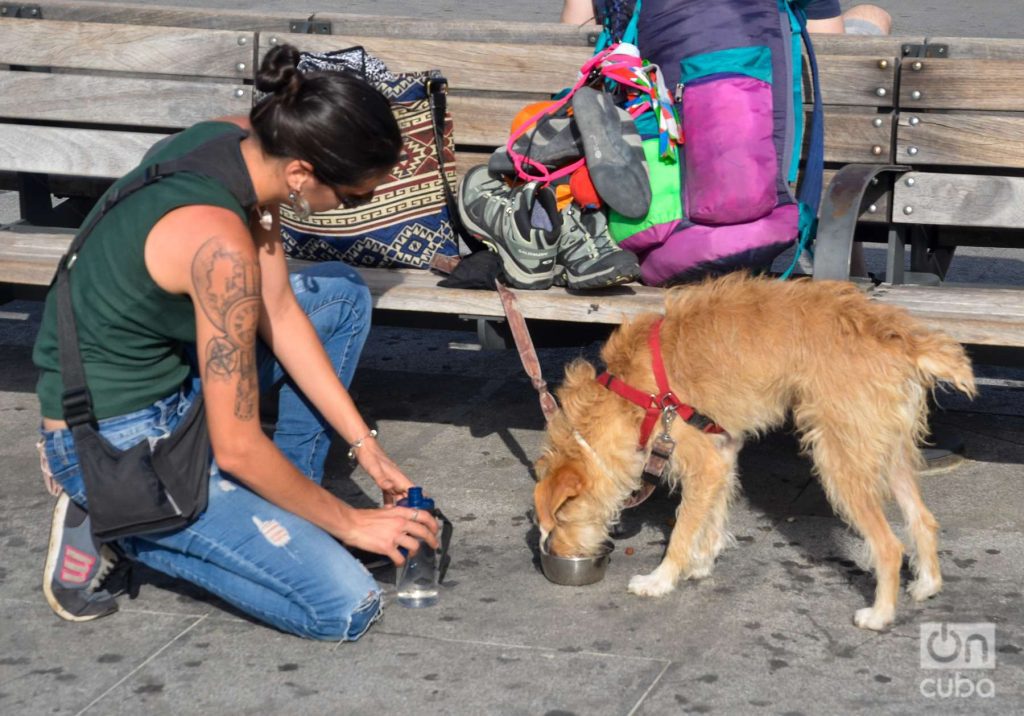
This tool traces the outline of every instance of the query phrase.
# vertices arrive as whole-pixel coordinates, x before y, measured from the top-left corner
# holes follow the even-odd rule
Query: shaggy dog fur
[[[900,309],[871,302],[854,285],[842,282],[781,281],[734,275],[668,292],[660,340],[670,386],[677,397],[714,420],[727,435],[706,434],[677,419],[670,432],[677,444],[668,469],[668,484],[682,489],[683,498],[663,561],[652,573],[631,578],[629,592],[656,597],[672,591],[680,578],[705,578],[728,538],[725,527],[729,503],[736,491],[735,460],[745,438],[781,425],[790,415],[833,508],[865,538],[877,582],[874,605],[855,612],[856,626],[880,631],[894,621],[903,549],[882,511],[885,499],[895,498],[909,530],[914,578],[908,589],[914,599],[923,600],[939,592],[942,583],[937,554],[937,522],[921,500],[916,479],[922,460],[918,446],[926,433],[926,398],[940,380],[968,395],[975,395],[974,375],[963,348],[948,336],[925,328]],[[545,452],[536,465],[535,507],[543,547],[555,555],[594,555],[632,492],[638,488],[647,452],[636,449],[644,410],[595,382],[596,369],[582,358],[569,365],[558,395],[563,409],[549,424]],[[657,393],[647,336],[656,315],[643,315],[617,328],[600,354],[609,372],[642,391]]]

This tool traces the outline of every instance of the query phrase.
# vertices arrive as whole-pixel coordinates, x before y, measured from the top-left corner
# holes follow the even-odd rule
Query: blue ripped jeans
[[[365,567],[327,532],[261,498],[213,464],[210,471],[209,502],[206,511],[188,527],[174,532],[119,540],[118,544],[129,557],[163,573],[192,582],[256,618],[289,633],[321,640],[353,640],[362,635],[381,613],[380,589]],[[301,306],[309,316],[342,382],[348,387],[370,327],[370,294],[354,268],[334,262],[318,264],[291,276],[292,287]],[[275,443],[299,469],[319,485],[333,432],[316,411],[286,379],[281,387]],[[139,411],[99,421],[101,434],[118,449],[125,449],[145,438],[169,435],[186,413],[200,385],[197,379],[187,382],[180,391]],[[88,507],[70,430],[43,431],[45,452],[51,472],[75,502]],[[266,346],[259,346],[260,388],[263,393],[286,376]]]

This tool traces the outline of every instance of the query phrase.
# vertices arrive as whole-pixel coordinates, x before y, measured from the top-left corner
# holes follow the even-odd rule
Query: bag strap
[[[811,70],[814,99],[810,131],[810,137],[804,171],[804,176],[797,194],[797,199],[801,206],[801,229],[794,256],[788,268],[780,276],[781,280],[788,279],[796,267],[803,251],[811,252],[810,245],[813,240],[816,227],[816,222],[823,186],[824,146],[824,120],[819,73],[816,57],[808,30],[806,14],[801,4],[798,0],[791,3],[794,15],[798,21],[803,42],[806,49]]]
[[[486,248],[483,244],[470,234],[463,224],[454,193],[447,176],[445,161],[444,131],[446,126],[448,80],[442,76],[433,76],[426,79],[425,83],[432,120],[436,153],[442,187],[449,216],[449,221],[458,238],[461,238],[472,253]]]
[[[70,273],[86,240],[103,217],[119,203],[139,190],[175,173],[188,171],[209,177],[223,184],[242,207],[248,209],[256,205],[257,198],[247,171],[238,171],[239,163],[244,167],[238,142],[248,134],[238,126],[230,131],[205,142],[181,157],[151,164],[123,184],[116,184],[104,196],[98,208],[91,212],[85,224],[80,228],[65,254],[59,262],[53,285],[56,291],[58,352],[63,385],[62,402],[63,417],[70,428],[95,423],[92,401],[85,375],[70,288]]]

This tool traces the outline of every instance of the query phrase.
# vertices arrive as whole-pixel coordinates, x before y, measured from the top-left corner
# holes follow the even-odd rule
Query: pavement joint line
[[[134,614],[197,619],[210,616],[210,613],[203,614],[167,612],[156,610],[124,608],[120,608],[118,613],[127,614]],[[9,597],[0,597],[0,602],[5,603],[10,603],[34,606],[38,606],[42,600],[21,599]],[[241,619],[235,618],[236,621],[245,621]]]
[[[607,652],[596,652],[583,650],[577,651],[564,651],[558,648],[519,644],[448,638],[427,635],[385,631],[377,631],[376,634],[396,637],[400,637],[467,645],[481,646],[533,651],[554,655],[599,657],[625,660],[642,661],[666,664],[666,669],[673,661],[660,658],[640,656]]]
[[[186,634],[207,619],[207,614],[198,619],[169,641],[158,649],[137,666],[110,687],[82,709],[76,713],[76,716],[80,716],[85,713],[107,696],[132,677]]]
[[[641,696],[640,698],[630,711],[628,712],[627,716],[633,716],[660,681],[672,664],[671,660],[666,663],[661,671]]]

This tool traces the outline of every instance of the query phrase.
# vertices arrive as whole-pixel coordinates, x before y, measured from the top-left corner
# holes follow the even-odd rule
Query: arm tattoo
[[[203,350],[207,379],[228,381],[237,380],[234,414],[241,420],[251,420],[257,415],[258,397],[258,384],[255,360],[255,343],[260,313],[260,275],[257,263],[226,247],[215,236],[203,244],[197,252],[192,263],[192,281],[202,310],[219,333],[209,340]]]

